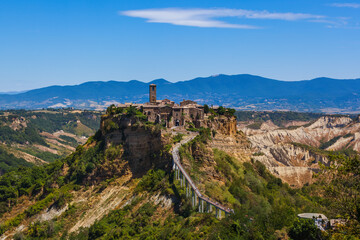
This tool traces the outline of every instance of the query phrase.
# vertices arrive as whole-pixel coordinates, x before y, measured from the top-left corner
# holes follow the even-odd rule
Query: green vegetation
[[[192,218],[184,218],[180,216],[170,216],[165,219],[163,223],[152,218],[156,215],[157,206],[151,203],[140,204],[138,203],[142,200],[138,198],[122,209],[113,211],[90,227],[77,234],[70,235],[70,239],[155,239],[200,239],[208,235],[219,221],[215,219],[205,215]],[[214,240],[216,237],[216,233],[212,233]],[[136,211],[132,209],[139,207]]]
[[[324,156],[325,156],[329,153],[325,150],[321,149],[308,145],[300,143],[292,142],[291,144],[295,146],[296,147],[298,147],[306,150],[313,154],[321,155]]]
[[[11,171],[16,169],[20,166],[25,166],[29,167],[34,165],[30,163],[21,158],[18,158],[13,155],[8,153],[0,146],[0,175],[6,172]]]
[[[344,239],[349,236],[358,237],[360,236],[360,159],[358,155],[354,156],[346,156],[342,154],[331,154],[329,158],[330,162],[329,166],[322,165],[322,170],[318,175],[319,181],[324,191],[324,197],[330,206],[329,208],[333,214],[340,218],[347,220],[347,224],[334,231],[337,235],[338,239]]]
[[[276,125],[280,127],[284,127],[284,124],[288,123],[290,121],[312,121],[317,119],[323,116],[325,116],[325,114],[319,113],[310,113],[294,112],[288,111],[290,112],[279,112],[273,111],[275,112],[266,111],[268,112],[254,111],[237,111],[236,110],[235,115],[236,116],[238,121],[255,121],[256,125],[257,126],[262,123],[267,121],[270,120]],[[258,128],[253,128],[256,129],[260,129]]]
[[[356,134],[351,133],[349,133],[343,136],[343,138],[355,137],[353,136]]]
[[[0,175],[9,170],[9,167],[26,166],[31,166],[26,161],[12,157],[4,157],[3,151],[13,150],[20,153],[23,152],[42,159],[48,162],[52,162],[71,152],[65,148],[60,150],[53,144],[47,140],[47,135],[43,132],[53,133],[61,130],[81,136],[90,136],[99,128],[100,120],[100,112],[88,111],[74,111],[70,109],[48,109],[46,110],[32,111],[18,110],[0,111],[0,142],[8,145],[6,150],[1,149],[0,168]],[[75,147],[78,145],[77,141],[73,138],[63,135],[61,135],[59,142],[68,145]],[[40,145],[51,148],[56,149],[59,154],[54,154],[46,151],[42,151],[33,145]]]
[[[24,152],[32,155],[41,159],[45,160],[50,163],[50,162],[54,162],[56,160],[61,158],[65,156],[65,155],[50,153],[52,152],[42,151],[36,148],[26,147],[28,148],[18,149]]]
[[[351,149],[344,149],[337,151],[328,151],[323,149],[300,143],[292,142],[291,144],[295,146],[306,150],[310,152],[311,153],[324,156],[329,156],[335,153],[338,154],[342,154],[346,156],[353,156],[357,155],[357,152]],[[325,146],[329,143],[324,143],[326,144]],[[330,141],[332,141],[331,139]]]
[[[269,172],[264,165],[257,161],[241,163],[236,159],[217,149],[212,150],[213,158],[216,163],[209,165],[209,160],[203,161],[211,154],[208,148],[204,145],[211,135],[204,130],[202,134],[180,150],[181,157],[188,159],[191,165],[190,174],[195,181],[205,186],[205,194],[219,202],[234,209],[236,214],[219,223],[216,229],[224,239],[276,239],[277,234],[283,233],[286,235],[292,229],[295,231],[298,219],[297,214],[303,212],[321,212],[328,214],[327,206],[325,202],[315,195],[309,194],[317,191],[312,190],[313,185],[304,187],[303,189],[292,189],[288,184],[284,183]],[[221,181],[209,181],[207,175],[209,171],[212,171],[220,175]],[[196,157],[189,154],[193,151],[196,151]],[[207,172],[203,172],[204,165],[206,165]],[[213,166],[214,170],[209,170],[209,166]]]
[[[172,142],[174,143],[178,143],[183,139],[184,135],[185,134],[178,133],[173,137]]]
[[[29,144],[33,144],[37,143],[46,146],[48,146],[44,139],[40,136],[38,131],[33,127],[29,126],[24,129],[20,131],[16,131],[12,129],[8,126],[0,126],[0,142],[8,143],[8,144],[12,143]]]
[[[99,127],[100,119],[100,112],[90,111],[74,111],[63,109],[59,109],[55,110],[51,109],[40,111],[35,111],[15,110],[7,111],[8,115],[0,115],[0,125],[6,126],[11,124],[17,121],[23,124],[19,124],[20,130],[15,132],[24,132],[28,127],[30,132],[26,135],[32,135],[33,139],[37,136],[33,131],[40,132],[47,132],[52,133],[61,130],[66,130],[72,133],[76,133],[78,125],[74,124],[78,121],[90,129],[85,135],[88,136],[92,135]],[[11,132],[5,135],[15,135]],[[10,131],[6,127],[4,131]]]
[[[32,239],[43,239],[48,238],[46,239],[53,237],[55,232],[55,224],[53,221],[49,221],[41,222],[37,221],[35,222],[30,224],[27,234],[28,237]],[[26,236],[22,236],[22,239],[26,238],[24,237]],[[19,235],[19,239],[21,239],[20,237]]]
[[[210,109],[208,105],[206,103],[204,106],[204,112],[205,114],[209,113]]]
[[[252,156],[261,156],[266,155],[262,152],[257,152],[252,154],[254,155]]]
[[[258,122],[255,122],[246,126],[248,128],[250,128],[256,130],[260,129],[262,125],[262,122],[256,121]]]
[[[322,143],[319,148],[321,149],[325,149],[329,147],[334,144],[337,140],[338,140],[343,136],[339,136],[335,137],[326,142]]]
[[[317,240],[322,238],[321,235],[321,230],[316,227],[313,220],[307,219],[297,219],[294,223],[289,232],[289,236],[294,240]]]
[[[138,192],[146,191],[151,193],[152,192],[158,191],[160,189],[166,189],[166,184],[168,183],[168,179],[165,178],[165,171],[158,169],[160,170],[156,170],[150,169],[147,174],[144,176],[142,178],[138,184],[135,191]]]
[[[146,126],[147,127],[151,127],[155,126],[155,128],[159,128],[164,127],[165,123],[155,124],[154,123],[147,120],[147,116],[142,113],[143,109],[141,108],[139,109],[133,106],[130,106],[126,108],[118,107],[114,106],[116,105],[112,105],[107,108],[107,109],[105,117],[107,117],[104,122],[104,129],[106,133],[110,133],[111,132],[119,129],[119,125],[116,123],[121,121],[121,119],[127,119],[131,121],[132,121],[132,127],[136,127],[142,125]]]
[[[64,135],[60,135],[59,138],[60,138],[67,142],[68,144],[69,142],[72,146],[76,147],[78,144],[77,140],[72,137],[71,137]]]
[[[106,114],[111,115],[124,115],[127,117],[135,117],[140,121],[147,121],[147,116],[143,114],[142,109],[137,109],[136,107],[132,106],[126,107],[128,108],[117,107],[114,105],[112,105],[108,107],[106,111]]]
[[[79,121],[83,124],[91,129],[85,136],[89,136],[93,134],[95,130],[99,128],[100,118],[100,112],[90,111],[74,111],[66,109],[46,109],[48,110],[36,111],[17,110],[5,111],[10,114],[8,116],[0,115],[0,122],[4,124],[11,124],[14,120],[25,119],[26,123],[35,129],[39,132],[48,132],[52,133],[57,131],[62,130],[67,127],[70,132],[75,133],[76,131],[76,126],[70,124]]]
[[[204,104],[204,112],[206,113],[211,113],[211,117],[213,118],[215,116],[225,116],[230,117],[235,116],[235,114],[236,110],[231,108],[226,108],[222,106],[218,106],[220,107],[213,109],[215,108],[210,108],[206,105],[207,106],[206,108]],[[206,109],[206,112],[205,111]]]
[[[28,168],[29,167],[21,167],[14,171],[9,172],[0,177],[0,216],[4,213],[10,211],[15,204],[16,206],[21,196],[26,196],[30,199],[37,200],[35,204],[31,205],[28,209],[6,222],[0,225],[0,235],[7,229],[19,225],[22,219],[35,215],[45,208],[50,206],[50,204],[54,204],[59,207],[63,206],[71,197],[69,191],[76,188],[77,184],[85,185],[84,180],[93,173],[97,166],[110,159],[112,155],[104,151],[104,143],[101,138],[101,135],[97,134],[92,141],[97,141],[94,147],[88,148],[81,146],[77,148],[76,152],[65,158],[44,166]],[[64,165],[68,166],[68,172],[64,177],[59,173],[63,170]],[[86,184],[92,183],[87,180]],[[58,187],[54,189],[54,184]]]
[[[32,222],[26,232],[16,234],[13,239],[44,239],[48,238],[61,239],[232,239],[290,239],[329,239],[338,235],[340,240],[352,235],[355,240],[359,235],[360,183],[359,158],[354,156],[334,155],[330,158],[332,164],[323,167],[317,184],[307,185],[300,189],[293,189],[270,173],[260,161],[242,162],[218,149],[211,149],[208,144],[215,132],[208,128],[200,128],[198,136],[180,148],[180,156],[187,159],[190,165],[189,174],[200,187],[204,194],[225,205],[234,209],[236,213],[221,220],[215,218],[214,214],[198,213],[194,210],[171,172],[166,169],[152,168],[142,178],[129,180],[137,184],[129,202],[120,209],[113,210],[88,228],[82,228],[77,232],[70,234],[64,221],[73,217],[76,207],[72,205],[59,219],[41,222]],[[9,171],[0,177],[0,216],[9,211],[18,203],[27,199],[31,203],[25,209],[0,224],[0,234],[19,225],[25,219],[34,216],[50,206],[60,209],[72,200],[72,192],[97,183],[96,189],[102,190],[107,187],[107,183],[116,178],[116,174],[106,175],[103,170],[118,167],[114,163],[122,163],[123,146],[106,146],[100,130],[84,145],[77,147],[76,151],[68,157],[40,167],[21,167],[14,171]],[[340,217],[348,220],[348,224],[343,228],[325,233],[320,232],[311,221],[298,219],[297,214],[302,212],[320,212],[330,217]],[[173,208],[164,209],[164,203],[153,200],[159,193],[173,202]],[[140,115],[137,110],[114,110],[115,114],[136,116]],[[171,139],[172,143],[180,142],[183,136],[179,134]],[[320,149],[310,149],[328,154],[328,152]]]
[[[44,197],[53,190],[50,186],[51,183],[49,181],[54,178],[61,167],[61,162],[56,162],[47,166],[27,168],[29,167],[21,167],[14,171],[9,172],[0,177],[0,215],[10,210],[17,202],[20,197],[25,195],[31,197],[35,198],[39,193],[43,192]],[[43,191],[46,189],[45,193]]]

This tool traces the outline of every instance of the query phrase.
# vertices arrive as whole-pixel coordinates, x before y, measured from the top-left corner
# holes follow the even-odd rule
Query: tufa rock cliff
[[[206,128],[210,128],[215,131],[221,134],[226,135],[232,136],[236,135],[237,131],[237,122],[235,117],[231,116],[232,117],[224,116],[216,116],[218,117],[212,118],[207,117],[207,118],[203,121],[202,126]]]
[[[168,144],[168,139],[162,136],[162,131],[158,125],[146,124],[138,120],[135,116],[117,115],[103,115],[101,121],[101,132],[105,139],[105,147],[121,145],[124,150],[123,158],[128,161],[129,166],[134,175],[144,174],[151,168],[155,166],[159,168],[165,168],[170,161],[170,157],[169,153],[163,151],[165,145]]]

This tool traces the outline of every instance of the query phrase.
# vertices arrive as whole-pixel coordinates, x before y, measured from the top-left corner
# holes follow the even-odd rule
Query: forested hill
[[[360,79],[344,80],[325,78],[293,82],[276,80],[250,75],[220,75],[203,78],[196,78],[191,80],[172,83],[162,79],[155,80],[151,82],[157,84],[158,99],[168,98],[178,102],[184,99],[193,99],[201,103],[220,105],[238,108],[244,110],[286,110],[310,112],[345,113],[360,112]],[[0,94],[0,108],[5,109],[23,108],[27,109],[57,107],[72,107],[84,109],[102,109],[114,102],[146,102],[148,98],[148,83],[133,80],[126,82],[111,81],[105,82],[89,82],[73,86],[53,86],[29,91],[17,94]]]
[[[15,169],[20,166],[26,166],[41,165],[52,162],[73,152],[78,145],[86,142],[87,138],[96,132],[99,128],[101,112],[64,109],[47,109],[49,110],[28,111],[22,110],[0,111],[0,176],[4,173]]]

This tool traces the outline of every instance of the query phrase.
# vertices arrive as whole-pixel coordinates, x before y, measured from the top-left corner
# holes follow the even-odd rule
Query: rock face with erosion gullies
[[[350,149],[356,151],[360,150],[359,134],[360,124],[358,120],[352,120],[350,117],[324,116],[314,122],[305,124],[294,129],[289,128],[283,129],[278,127],[274,129],[273,125],[268,122],[262,124],[261,129],[252,129],[248,128],[243,124],[238,124],[239,128],[247,135],[253,149],[253,158],[262,162],[276,175],[293,186],[298,187],[304,184],[313,182],[312,174],[318,170],[320,162],[326,165],[328,161],[326,151],[331,150],[338,151],[346,149]]]
[[[115,116],[105,116],[102,117],[101,124],[101,128],[102,134],[105,138],[105,142],[106,146],[115,146],[119,145],[123,146],[124,152],[124,157],[128,162],[132,172],[134,175],[146,173],[150,168],[156,166],[162,168],[168,163],[168,155],[162,151],[167,142],[166,138],[162,137],[161,129],[157,126],[151,125],[146,125],[140,122],[135,117],[127,117],[123,115]]]
[[[214,149],[218,149],[225,152],[230,155],[236,157],[240,162],[250,161],[251,157],[251,145],[249,140],[247,139],[245,134],[241,132],[237,132],[236,134],[232,135],[217,133],[215,135],[209,143],[209,146]]]
[[[236,127],[237,122],[235,117],[219,116],[213,119],[207,118],[206,117],[203,123],[203,126],[209,128],[216,131],[221,134],[233,136],[236,135],[237,131],[237,125]]]
[[[235,157],[242,162],[250,160],[251,155],[250,146],[251,146],[246,136],[243,132],[237,130],[237,122],[235,117],[231,116],[218,116],[212,119],[208,117],[205,118],[203,126],[209,128],[213,131],[212,139],[209,143],[209,147],[213,149],[218,149],[225,152],[230,155]]]

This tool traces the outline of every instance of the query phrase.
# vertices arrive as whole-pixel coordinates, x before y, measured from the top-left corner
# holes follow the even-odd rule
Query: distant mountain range
[[[312,80],[296,81],[282,81],[244,74],[239,75],[220,75],[172,83],[163,79],[159,79],[146,83],[134,80],[126,82],[111,81],[105,82],[87,82],[79,85],[69,86],[52,86],[15,94],[0,94],[0,109],[30,109],[71,107],[83,109],[103,109],[113,103],[133,102],[140,103],[148,101],[148,85],[152,83],[157,84],[158,99],[167,98],[179,102],[184,99],[192,99],[201,104],[220,105],[245,110],[286,110],[310,112],[345,113],[355,113],[360,112],[360,79],[343,79],[317,78]]]

